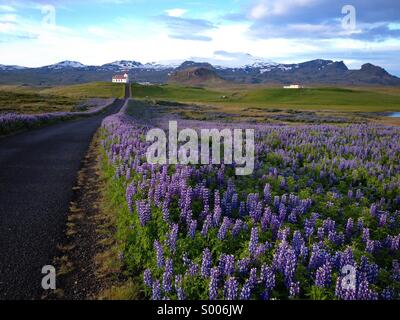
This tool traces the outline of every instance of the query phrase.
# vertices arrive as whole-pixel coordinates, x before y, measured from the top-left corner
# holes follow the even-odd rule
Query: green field
[[[136,98],[204,104],[217,105],[224,109],[237,110],[252,107],[271,109],[271,108],[301,110],[305,110],[351,112],[377,112],[400,111],[400,88],[389,89],[385,90],[373,88],[367,89],[363,88],[359,89],[329,88],[309,88],[297,90],[291,90],[279,88],[267,88],[253,87],[214,89],[188,87],[173,85],[149,86],[144,86],[133,84],[132,87],[133,96]]]
[[[48,89],[43,90],[42,93],[75,98],[83,99],[88,98],[124,98],[124,88],[125,88],[123,84],[117,84],[106,82],[94,82],[92,83],[83,84],[79,85],[75,85],[56,87]]]
[[[68,111],[72,111],[79,102],[77,98],[59,96],[50,94],[42,94],[40,91],[32,89],[24,88],[0,87],[0,112],[4,112],[33,113]]]
[[[75,85],[58,87],[39,87],[17,86],[0,86],[0,112],[36,113],[65,111],[73,111],[86,100],[92,98],[122,98],[124,95],[124,85],[119,84],[108,83],[102,82]]]

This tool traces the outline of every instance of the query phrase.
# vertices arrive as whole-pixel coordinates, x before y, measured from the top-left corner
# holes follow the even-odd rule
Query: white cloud
[[[252,7],[250,9],[250,18],[257,20],[265,18],[269,16],[279,16],[284,15],[288,13],[292,10],[296,10],[296,8],[309,6],[315,3],[320,0],[261,0]]]
[[[16,11],[15,8],[11,7],[13,6],[5,5],[0,5],[0,12],[14,12]]]
[[[171,9],[164,11],[166,12],[168,16],[173,17],[182,17],[187,11],[187,10],[179,8],[174,8],[176,9]]]

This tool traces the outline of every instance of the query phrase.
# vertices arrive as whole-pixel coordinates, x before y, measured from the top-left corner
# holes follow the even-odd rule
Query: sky
[[[213,61],[229,64],[239,63],[248,59],[246,54],[280,63],[295,63],[316,59],[327,59],[344,62],[351,68],[357,69],[364,63],[372,63],[383,67],[393,74],[400,76],[400,1],[396,0],[205,0],[42,0],[32,1],[0,0],[0,64],[34,67],[52,64],[64,60],[72,60],[91,65],[100,65],[117,60],[135,60],[143,63],[159,61],[172,61],[188,59]]]

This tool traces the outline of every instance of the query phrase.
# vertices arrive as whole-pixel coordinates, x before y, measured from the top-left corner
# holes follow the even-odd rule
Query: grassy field
[[[347,89],[341,88],[309,88],[298,90],[290,90],[278,88],[269,88],[249,87],[225,89],[213,89],[189,87],[183,87],[175,85],[149,86],[141,86],[133,83],[132,87],[133,97],[138,98],[169,101],[174,101],[186,103],[195,103],[215,105],[222,107],[224,110],[237,111],[252,107],[271,109],[277,108],[282,109],[327,111],[350,112],[377,112],[400,111],[400,88],[388,88],[384,90],[379,88],[372,88],[368,89],[364,88]]]
[[[31,88],[22,88],[0,87],[0,112],[36,113],[67,111],[72,111],[79,102],[77,98],[59,96],[48,94],[43,94],[39,91]]]
[[[75,98],[83,99],[88,98],[124,98],[124,84],[117,84],[106,82],[94,82],[90,83],[78,85],[65,86],[57,87],[52,88],[43,90],[42,93]]]
[[[36,113],[67,111],[74,111],[77,106],[83,103],[86,99],[95,98],[122,98],[124,95],[124,85],[101,82],[96,83],[90,83],[81,85],[77,85],[57,87],[38,87],[16,86],[0,86],[0,112]]]

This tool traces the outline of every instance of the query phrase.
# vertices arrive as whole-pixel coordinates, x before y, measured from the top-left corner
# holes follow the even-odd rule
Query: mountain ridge
[[[349,69],[343,61],[338,61],[319,59],[312,60],[300,63],[282,64],[260,59],[253,59],[249,64],[228,67],[207,62],[188,60],[181,63],[176,62],[167,64],[154,62],[144,64],[134,60],[119,60],[99,66],[85,65],[77,61],[63,61],[51,65],[35,68],[30,68],[19,66],[0,65],[0,83],[7,84],[50,85],[75,84],[93,81],[109,81],[114,73],[127,72],[134,81],[142,82],[165,83],[171,80],[174,74],[187,69],[200,68],[211,70],[215,73],[215,77],[228,82],[254,84],[268,84],[283,85],[297,83],[307,85],[311,84],[332,85],[400,86],[400,78],[390,74],[383,68],[366,62],[359,70]]]

